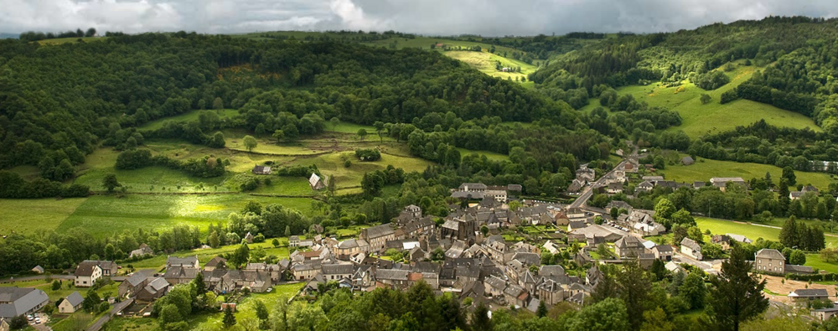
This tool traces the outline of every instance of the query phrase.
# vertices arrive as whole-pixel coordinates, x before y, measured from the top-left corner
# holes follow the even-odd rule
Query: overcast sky
[[[137,32],[186,30],[207,33],[233,33],[284,30],[392,30],[432,35],[477,34],[492,36],[510,35],[561,34],[574,31],[616,32],[620,31],[651,32],[689,29],[716,22],[730,22],[741,19],[757,19],[772,15],[803,15],[819,17],[838,17],[838,0],[533,0],[223,0],[0,0],[0,32],[15,33],[26,31],[62,31],[70,29],[94,27],[100,32],[109,31]]]

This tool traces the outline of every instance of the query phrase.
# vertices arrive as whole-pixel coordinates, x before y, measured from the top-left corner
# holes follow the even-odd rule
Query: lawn
[[[39,230],[54,230],[70,215],[76,211],[78,207],[85,202],[88,198],[73,198],[60,200],[52,199],[30,199],[24,200],[0,199],[0,208],[3,212],[0,215],[0,236],[7,235],[12,232],[27,233],[34,233]]]
[[[806,254],[806,265],[822,270],[833,273],[838,273],[838,263],[834,263],[826,262],[821,259],[819,254]]]
[[[785,110],[769,105],[742,99],[725,104],[719,104],[721,94],[734,88],[751,78],[754,72],[762,69],[754,66],[745,66],[739,61],[735,70],[725,74],[731,78],[731,82],[715,90],[709,91],[699,88],[690,82],[686,82],[680,86],[666,87],[658,82],[647,85],[637,85],[622,87],[617,90],[620,95],[631,93],[638,102],[645,102],[652,106],[663,107],[679,113],[682,118],[682,125],[667,129],[671,131],[682,130],[692,138],[696,138],[706,134],[723,132],[731,130],[738,126],[747,126],[763,118],[769,124],[800,129],[808,127],[816,131],[821,131],[813,120],[801,114]],[[590,104],[581,110],[588,111],[599,106],[599,100],[591,99]],[[707,104],[700,103],[700,96],[705,93],[711,96],[712,101]]]
[[[536,66],[512,59],[504,57],[484,51],[480,52],[472,51],[444,51],[443,54],[463,62],[476,69],[490,76],[517,81],[527,77],[527,75],[537,70]],[[502,67],[521,67],[521,72],[503,72],[496,69],[496,62],[500,62]]]
[[[274,306],[277,300],[290,298],[298,293],[305,284],[303,281],[299,283],[278,285],[273,287],[273,290],[269,293],[254,293],[242,299],[237,306],[236,317],[237,323],[247,319],[256,319],[255,306],[256,300],[262,301],[268,308],[270,312]],[[189,317],[190,326],[194,329],[223,329],[222,320],[224,314],[220,312],[212,314],[203,314]]]
[[[325,129],[326,132],[331,132],[344,133],[348,134],[357,135],[357,132],[361,129],[365,129],[369,135],[377,135],[374,127],[373,126],[357,124],[348,122],[341,121],[337,126],[333,126],[330,122],[327,122]]]
[[[663,170],[659,171],[663,174],[667,180],[691,183],[695,181],[707,181],[712,177],[741,177],[747,181],[753,178],[763,178],[767,172],[771,173],[772,178],[780,178],[782,174],[782,168],[770,165],[751,163],[740,163],[732,161],[722,161],[700,158],[697,162],[692,165],[686,166],[680,164],[668,166]],[[804,184],[811,184],[822,190],[827,190],[829,183],[835,181],[826,173],[807,172],[795,171],[796,177],[798,183]]]
[[[226,222],[229,214],[240,211],[248,201],[257,201],[264,205],[273,204],[280,204],[286,207],[299,210],[305,214],[311,214],[311,198],[284,198],[260,197],[243,194],[208,195],[129,195],[122,198],[111,196],[92,196],[85,201],[63,222],[57,227],[57,231],[66,231],[75,227],[81,227],[96,237],[103,237],[126,230],[134,231],[141,227],[147,230],[158,230],[180,225],[198,226],[204,232],[210,223]]]
[[[217,256],[235,251],[240,245],[228,245],[213,249],[196,249],[184,251],[179,251],[168,255],[171,256],[185,257],[189,256],[197,256],[199,261],[203,265],[213,258]],[[266,251],[266,256],[275,255],[280,259],[289,257],[289,251],[287,247],[280,247],[274,248],[271,243],[273,239],[271,238],[262,243],[256,243],[248,245],[252,252],[258,249],[262,249]],[[167,255],[159,255],[154,257],[130,263],[135,270],[142,269],[151,269],[160,270],[165,267]],[[283,238],[279,238],[281,242],[288,242]]]
[[[205,110],[195,110],[174,116],[161,118],[153,121],[148,122],[137,128],[142,131],[149,131],[158,129],[163,127],[163,126],[167,121],[178,122],[185,122],[198,121],[200,113]],[[207,110],[217,113],[222,121],[233,117],[239,114],[237,110],[231,109],[225,109],[220,111],[212,110]]]

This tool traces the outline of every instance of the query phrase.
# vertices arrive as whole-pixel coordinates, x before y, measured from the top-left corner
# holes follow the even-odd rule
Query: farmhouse
[[[58,307],[60,313],[67,314],[71,314],[75,312],[80,309],[83,301],[83,297],[76,291],[68,296],[62,301]]]
[[[727,183],[732,183],[744,186],[746,186],[745,180],[740,177],[714,177],[710,179],[710,183],[724,192]]]
[[[103,272],[97,261],[84,261],[79,264],[74,273],[75,278],[74,281],[74,285],[77,287],[91,287],[95,282],[97,280],[102,277]]]
[[[681,240],[681,247],[680,249],[681,253],[691,257],[698,260],[702,260],[703,258],[700,245],[692,239],[686,237]]]
[[[184,267],[199,268],[199,262],[197,256],[192,256],[181,258],[174,256],[168,256],[166,264],[167,268],[176,267]]]
[[[170,286],[167,280],[161,277],[157,277],[149,281],[147,285],[141,290],[137,294],[137,299],[143,301],[150,302],[160,298],[161,297],[166,294]]]
[[[359,238],[367,243],[371,252],[377,252],[383,250],[387,241],[393,240],[397,239],[393,228],[388,223],[360,230]]]
[[[639,238],[632,235],[627,235],[622,238],[615,243],[615,252],[620,258],[637,257],[645,251],[645,248]]]
[[[810,315],[821,321],[826,321],[832,318],[837,314],[838,314],[838,308],[834,307],[832,308],[827,308],[812,310],[810,313]]]
[[[10,319],[14,317],[33,313],[49,303],[49,299],[45,292],[39,289],[29,288],[7,287],[0,287],[0,318]]]
[[[154,270],[150,269],[146,269],[142,270],[138,270],[129,277],[119,284],[118,293],[119,297],[134,296],[146,286],[150,277],[154,276]]]
[[[775,249],[762,249],[755,254],[755,270],[761,272],[777,274],[785,274],[785,258],[782,253]]]
[[[252,173],[258,175],[269,175],[273,172],[272,171],[270,166],[265,166],[255,165],[253,169],[252,168]]]
[[[317,174],[313,173],[312,174],[309,179],[309,183],[312,190],[319,190],[325,188],[326,186],[325,184]]]
[[[802,301],[821,300],[828,300],[829,297],[826,289],[797,289],[788,295],[789,298],[796,302]]]

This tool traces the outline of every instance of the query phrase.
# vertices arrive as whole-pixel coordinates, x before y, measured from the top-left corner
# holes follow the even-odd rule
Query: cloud
[[[730,22],[742,19],[758,19],[770,15],[803,15],[821,17],[835,17],[838,13],[838,1],[830,0],[791,1],[781,0],[519,0],[514,2],[495,0],[197,0],[0,0],[0,32],[17,33],[30,30],[43,31],[62,31],[70,29],[93,27],[100,31],[122,31],[132,33],[150,31],[195,31],[207,33],[235,33],[276,30],[393,30],[433,35],[476,34],[493,36],[506,35],[562,34],[573,31],[615,32],[619,31],[650,32],[689,29],[717,22]]]

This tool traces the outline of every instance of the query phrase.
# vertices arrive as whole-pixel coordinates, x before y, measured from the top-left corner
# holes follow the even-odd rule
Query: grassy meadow
[[[822,130],[811,119],[801,114],[785,110],[769,105],[747,100],[741,99],[725,104],[719,104],[721,94],[730,90],[751,78],[754,72],[762,69],[754,66],[745,66],[738,60],[735,70],[725,73],[732,79],[729,83],[715,90],[709,91],[703,89],[688,81],[680,86],[667,87],[659,83],[639,86],[637,85],[621,87],[617,91],[619,95],[632,94],[638,102],[646,102],[651,106],[662,107],[679,113],[682,119],[682,125],[667,129],[671,131],[683,130],[691,138],[701,137],[706,134],[713,134],[731,130],[738,126],[746,126],[763,119],[769,124],[784,127],[788,127],[800,129],[807,127],[816,131]],[[598,99],[591,99],[589,105],[581,110],[588,111],[600,106]],[[700,103],[700,96],[705,93],[711,96],[712,102],[705,104]]]
[[[782,174],[782,168],[770,165],[751,163],[740,163],[732,161],[722,161],[700,158],[697,162],[692,165],[686,166],[679,164],[668,166],[663,170],[659,171],[668,180],[673,180],[679,182],[707,181],[712,177],[741,177],[746,180],[757,177],[762,179],[767,172],[771,174],[772,178],[780,178]],[[795,175],[798,183],[804,184],[811,184],[821,190],[827,190],[829,183],[834,181],[830,175],[825,173],[795,171]]]
[[[198,121],[200,113],[204,110],[194,110],[179,115],[161,118],[147,123],[137,128],[141,131],[149,131],[162,128],[165,123],[169,121],[176,122],[185,122]],[[210,110],[217,113],[222,121],[226,119],[231,118],[239,114],[237,110],[231,109],[225,109],[220,111]]]
[[[487,52],[463,51],[446,51],[442,53],[452,58],[459,60],[480,71],[486,74],[494,77],[498,77],[502,79],[510,79],[514,81],[518,81],[537,70],[535,65],[530,64]],[[521,67],[521,72],[504,72],[497,70],[495,65],[498,60],[502,67]],[[529,87],[534,87],[534,82],[522,82],[522,85]]]
[[[0,208],[3,212],[0,215],[0,237],[13,232],[28,233],[34,233],[40,230],[54,230],[70,215],[74,213],[78,207],[86,202],[87,198],[71,198],[62,200],[52,199],[0,199]]]

